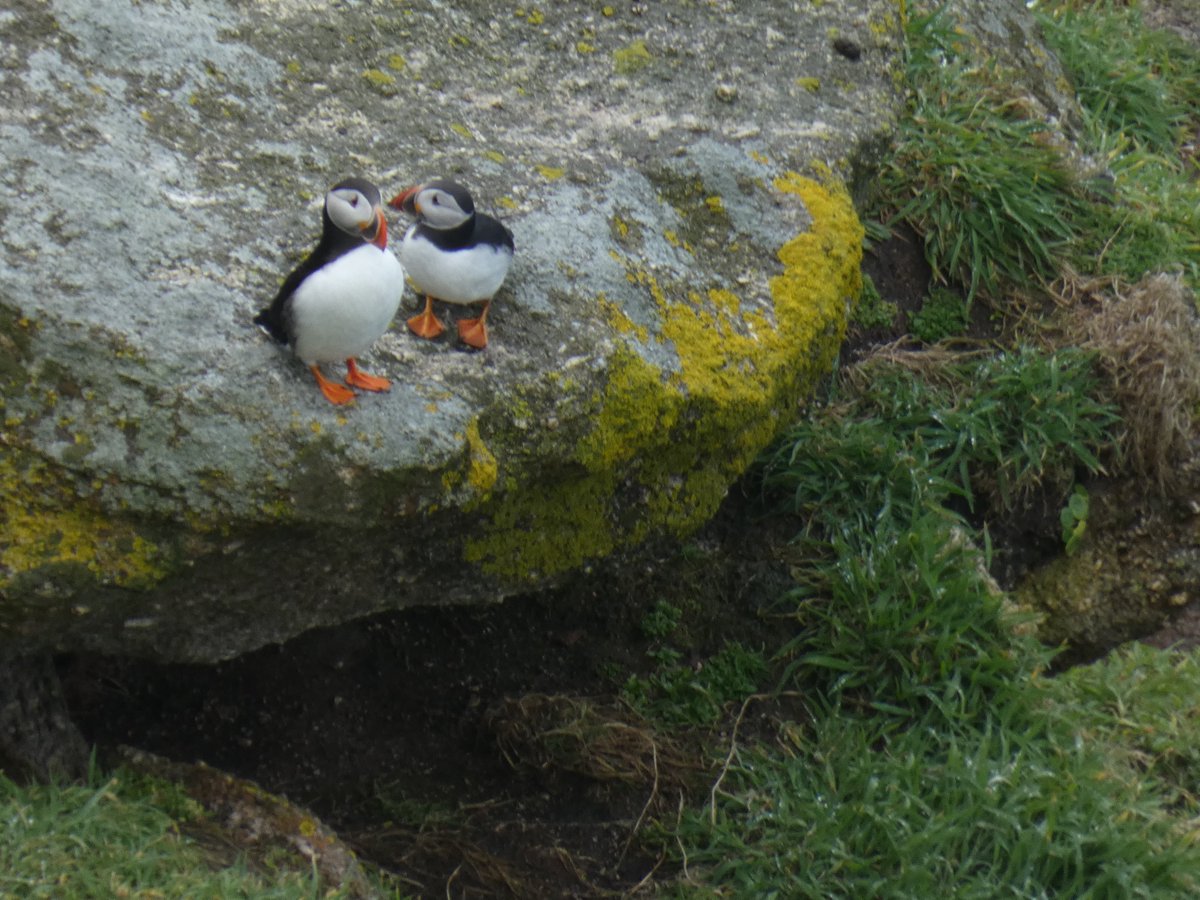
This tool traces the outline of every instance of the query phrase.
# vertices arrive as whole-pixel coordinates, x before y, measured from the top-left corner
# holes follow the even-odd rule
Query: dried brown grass
[[[1059,319],[1063,340],[1095,353],[1112,401],[1119,407],[1123,422],[1121,445],[1126,466],[1136,475],[1153,480],[1161,491],[1169,490],[1178,464],[1189,453],[1200,402],[1200,320],[1196,317],[1195,296],[1179,275],[1151,274],[1132,284],[1114,277],[1086,278],[1070,271],[1056,282],[1052,291],[1063,312]]]
[[[488,714],[487,725],[495,735],[503,757],[514,767],[524,766],[542,770],[561,769],[599,781],[616,781],[653,788],[656,794],[668,793],[674,796],[692,786],[711,768],[679,742],[656,732],[641,716],[624,706],[561,695],[531,694],[502,700]]]

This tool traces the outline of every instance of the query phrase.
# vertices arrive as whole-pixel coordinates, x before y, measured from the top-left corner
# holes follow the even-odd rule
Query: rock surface
[[[712,514],[725,491],[833,360],[858,286],[862,232],[841,177],[856,177],[884,144],[898,107],[899,9],[893,1],[784,5],[772,2],[627,4],[557,3],[543,10],[472,2],[376,4],[17,1],[0,13],[5,109],[0,115],[4,194],[0,202],[0,363],[4,424],[0,461],[0,636],[34,646],[211,662],[325,624],[415,603],[483,602],[540,586],[646,540],[687,534]],[[316,238],[324,189],[349,173],[378,180],[385,194],[437,174],[458,178],[516,234],[517,263],[491,314],[492,345],[480,355],[410,337],[399,320],[363,364],[395,386],[341,411],[326,405],[302,366],[262,337],[249,321]]]

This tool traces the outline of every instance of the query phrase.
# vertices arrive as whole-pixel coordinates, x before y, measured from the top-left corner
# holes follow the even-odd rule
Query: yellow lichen
[[[610,324],[620,333],[633,335],[640,343],[645,344],[649,338],[648,330],[643,326],[638,325],[632,321],[621,307],[601,292],[597,297],[597,303],[605,313]]]
[[[676,423],[682,399],[676,392],[664,390],[662,375],[657,368],[644,361],[638,353],[628,347],[618,347],[611,360],[609,378],[603,393],[596,425],[579,446],[578,459],[590,470],[600,472],[609,470],[647,447],[670,441],[669,433]]]
[[[713,515],[728,485],[767,444],[797,400],[830,365],[844,333],[847,302],[861,291],[860,263],[863,232],[845,188],[826,172],[821,182],[790,173],[773,182],[779,193],[798,196],[811,217],[811,228],[787,241],[777,253],[784,271],[769,280],[770,302],[759,308],[725,286],[698,291],[684,284],[662,282],[656,274],[613,251],[631,283],[639,286],[659,309],[662,325],[658,335],[634,324],[620,307],[602,295],[597,299],[615,332],[631,340],[612,355],[607,379],[597,388],[593,426],[576,447],[577,465],[533,483],[517,484],[484,504],[484,527],[466,543],[465,557],[491,574],[520,580],[561,572],[657,533],[687,534]],[[675,350],[679,369],[674,373],[648,361],[638,349],[653,340]]]
[[[155,544],[137,532],[132,525],[109,519],[98,509],[75,496],[69,486],[60,483],[46,463],[30,458],[18,463],[13,455],[0,459],[0,589],[9,586],[15,577],[53,565],[72,564],[84,567],[98,583],[134,588],[146,588],[158,582],[168,573],[163,554]]]
[[[652,60],[652,56],[644,40],[638,39],[625,47],[615,50],[612,55],[615,71],[622,76],[634,73],[650,64]]]
[[[601,558],[611,553],[618,543],[606,512],[617,482],[612,471],[551,484],[533,483],[523,486],[519,492],[506,494],[491,510],[486,534],[467,540],[464,558],[490,573],[526,578],[562,572],[579,565],[589,559]]]
[[[535,166],[535,169],[540,175],[548,180],[556,180],[561,178],[567,173],[564,168],[553,167],[540,164]]]
[[[364,70],[362,76],[378,88],[390,87],[396,84],[396,79],[393,75],[376,68]]]
[[[490,494],[497,480],[498,474],[498,464],[496,458],[480,436],[478,419],[473,419],[466,428],[466,436],[469,457],[467,477],[467,482],[478,496],[485,498]]]

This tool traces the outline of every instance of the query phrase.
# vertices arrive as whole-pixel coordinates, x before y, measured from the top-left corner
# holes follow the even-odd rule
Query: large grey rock
[[[0,13],[3,61],[0,336],[4,431],[0,469],[0,636],[32,644],[188,660],[221,659],[317,625],[414,603],[480,602],[543,585],[618,551],[695,529],[833,359],[858,285],[861,230],[840,179],[883,146],[897,110],[898,8],[896,2],[553,4],[540,8],[472,2],[355,3],[18,0]],[[387,193],[436,174],[459,178],[515,232],[518,261],[492,312],[492,345],[481,355],[411,338],[398,322],[363,365],[394,380],[394,389],[338,411],[321,399],[305,369],[261,336],[249,321],[315,239],[324,189],[348,173],[375,178]]]

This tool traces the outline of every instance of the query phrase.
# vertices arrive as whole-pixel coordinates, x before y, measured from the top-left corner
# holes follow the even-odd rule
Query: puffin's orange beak
[[[410,188],[396,195],[388,204],[391,208],[404,211],[410,215],[420,214],[420,210],[416,203],[415,197],[419,191],[421,186],[417,185]]]
[[[364,235],[370,242],[381,249],[386,249],[388,237],[387,221],[381,208],[375,209],[375,220],[371,223],[365,224],[362,228]]]

